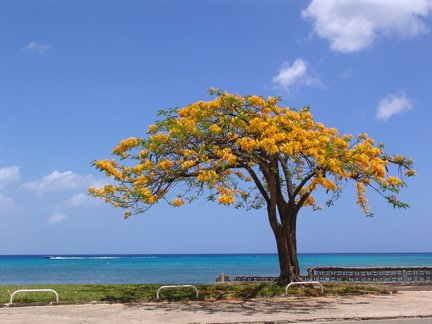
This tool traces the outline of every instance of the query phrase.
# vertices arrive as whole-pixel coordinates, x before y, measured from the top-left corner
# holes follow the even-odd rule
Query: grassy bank
[[[68,285],[64,284],[62,285],[24,286],[0,286],[0,304],[9,303],[10,297],[14,291],[22,289],[54,289],[59,295],[59,301],[70,303],[105,302],[126,302],[151,301],[156,300],[156,293],[161,284],[110,284]],[[280,296],[285,295],[285,286],[278,285],[270,283],[250,283],[252,284],[229,285],[217,284],[195,285],[199,292],[198,300],[210,300],[228,298],[243,298],[266,297]],[[358,293],[366,293],[370,292],[383,293],[389,292],[387,290],[375,287],[356,285],[325,285],[325,294]],[[30,293],[20,293],[15,295],[13,299],[13,303],[23,303],[50,302],[55,301],[55,297],[53,293],[43,292],[32,292]],[[181,300],[185,299],[196,300],[195,291],[191,288],[185,288],[179,289],[165,289],[160,291],[160,299],[165,300]],[[319,293],[320,291],[312,287],[305,287],[298,286],[289,289],[288,293],[296,295],[314,295]]]

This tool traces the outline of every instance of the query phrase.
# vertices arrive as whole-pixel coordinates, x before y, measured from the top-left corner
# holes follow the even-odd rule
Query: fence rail
[[[420,266],[416,267],[315,267],[307,269],[308,273],[307,276],[300,276],[301,280],[306,281],[333,282],[419,282],[432,282],[432,266]],[[271,276],[236,276],[233,281],[236,282],[275,282],[279,277]],[[218,277],[216,278],[216,282],[231,282],[231,277],[223,273]]]
[[[317,267],[313,268],[308,268],[308,281],[319,281],[323,282],[334,281],[371,282],[421,282],[432,281],[432,267]]]
[[[273,282],[278,280],[278,277],[270,276],[238,276],[234,278],[234,281],[239,282]]]

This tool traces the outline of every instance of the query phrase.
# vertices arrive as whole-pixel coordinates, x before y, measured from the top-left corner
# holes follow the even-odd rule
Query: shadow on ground
[[[146,310],[152,310],[156,309],[170,311],[175,310],[193,312],[204,312],[210,314],[219,313],[241,313],[247,315],[285,313],[288,311],[295,314],[309,314],[320,309],[325,309],[329,310],[334,309],[335,300],[331,301],[318,297],[277,297],[271,298],[248,299],[244,300],[233,299],[210,301],[194,301],[172,302],[144,303],[141,304],[125,305],[127,307],[139,307]],[[343,303],[351,304],[351,298],[345,296]],[[352,303],[356,303],[353,299]]]

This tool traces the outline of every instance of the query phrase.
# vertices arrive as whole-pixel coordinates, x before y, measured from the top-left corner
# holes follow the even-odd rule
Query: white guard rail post
[[[59,297],[57,292],[55,290],[49,289],[21,289],[23,290],[18,290],[13,293],[12,294],[10,298],[10,302],[9,304],[10,306],[13,302],[13,298],[17,293],[26,292],[51,292],[55,294],[56,298],[56,302],[60,301],[59,300]]]
[[[157,292],[156,297],[157,295],[157,299],[159,299],[159,294],[160,290],[168,288],[192,288],[194,289],[196,293],[196,297],[198,298],[199,294],[197,288],[195,286],[191,285],[172,285],[168,286],[163,286],[158,289]]]
[[[286,290],[286,295],[288,294],[288,290],[290,286],[297,285],[317,285],[319,286],[321,290],[321,294],[324,294],[324,290],[322,284],[320,282],[316,281],[308,281],[304,282],[292,282],[287,285]]]

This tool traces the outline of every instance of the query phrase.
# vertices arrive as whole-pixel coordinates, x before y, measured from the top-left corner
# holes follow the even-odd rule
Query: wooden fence
[[[234,280],[234,281],[239,282],[273,282],[277,280],[278,278],[279,277],[269,276],[236,276]]]
[[[307,281],[332,282],[340,282],[344,281],[353,282],[432,282],[432,266],[428,267],[316,267],[307,269],[309,275],[305,276],[300,276],[302,280]],[[271,276],[236,276],[233,281],[236,282],[275,282],[279,277]],[[222,273],[216,280],[216,282],[231,282],[231,277]]]
[[[308,281],[320,281],[324,282],[329,281],[341,281],[364,282],[421,282],[432,281],[432,267],[317,267],[313,268],[308,268]]]

